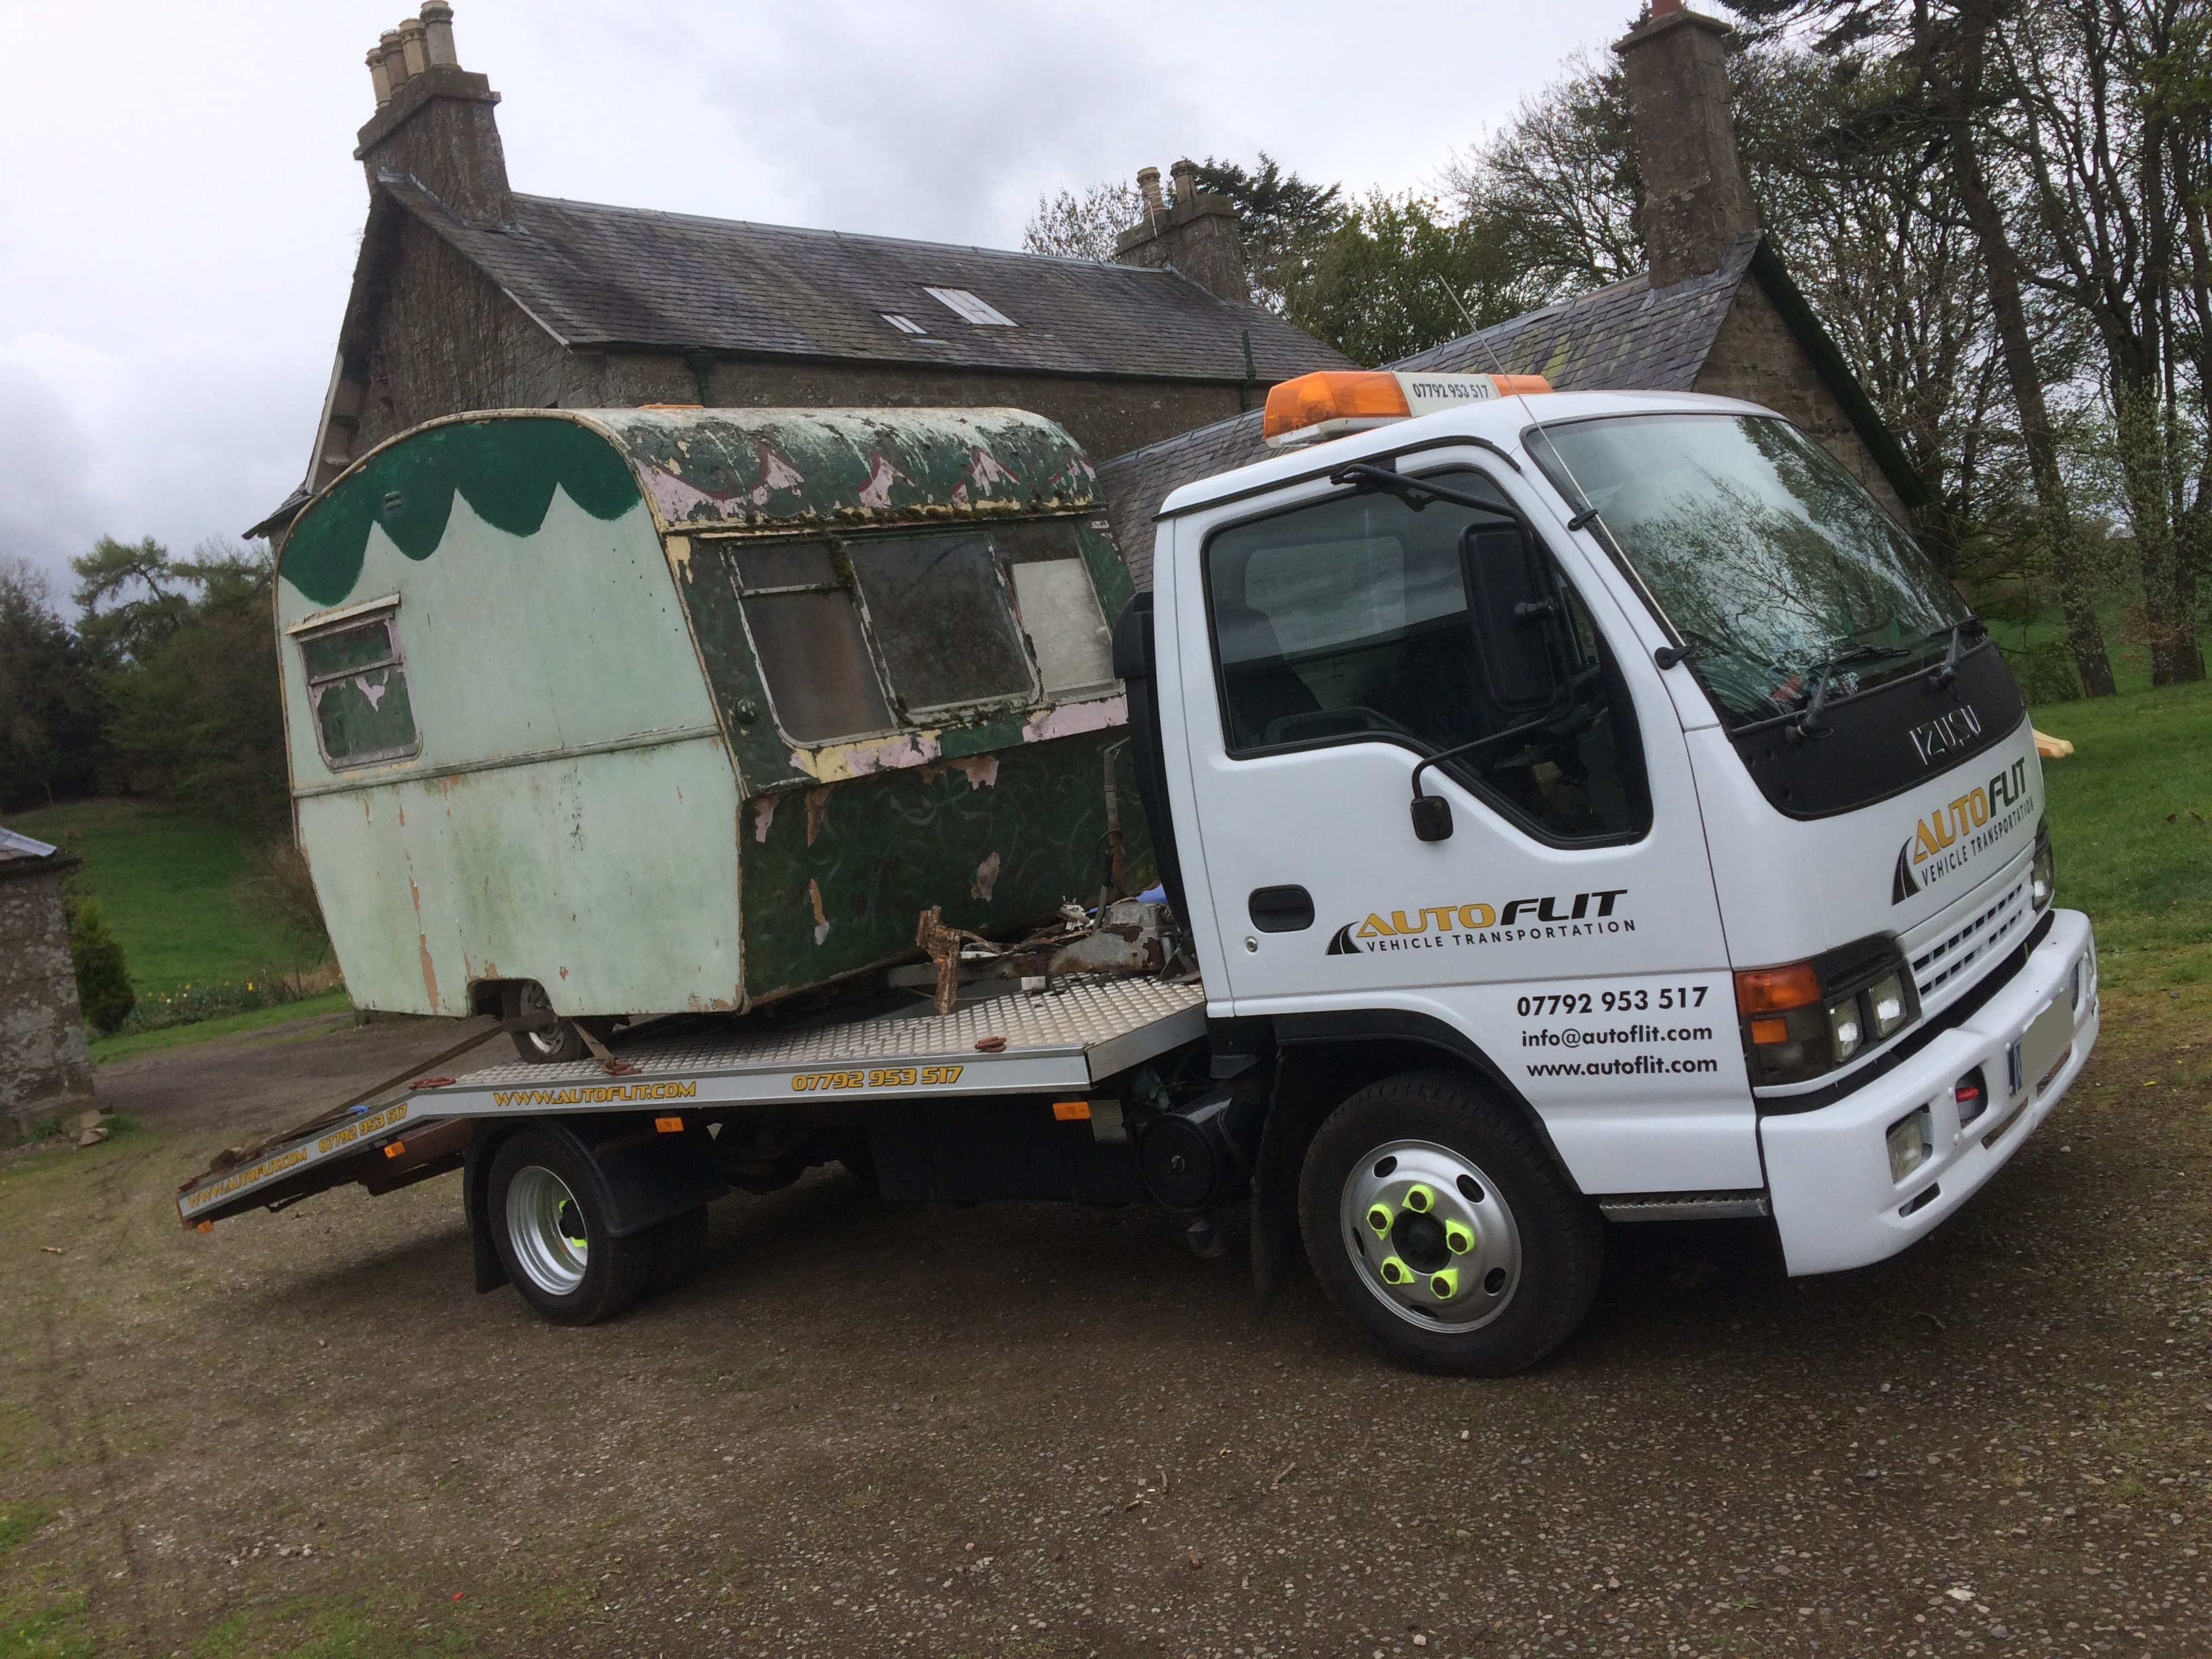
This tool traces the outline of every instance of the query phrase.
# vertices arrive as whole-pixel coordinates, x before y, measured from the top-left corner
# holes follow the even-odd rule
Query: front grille
[[[1924,1012],[1939,988],[1960,979],[1974,963],[1999,953],[2027,923],[2028,881],[2025,874],[1987,907],[1912,958],[1911,969]]]

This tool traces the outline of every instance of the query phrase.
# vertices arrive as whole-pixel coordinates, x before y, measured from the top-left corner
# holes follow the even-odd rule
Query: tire
[[[566,1137],[539,1128],[524,1128],[501,1144],[494,1158],[489,1186],[489,1216],[499,1261],[522,1297],[550,1321],[564,1325],[590,1325],[621,1311],[645,1293],[654,1264],[653,1231],[619,1240],[610,1236],[595,1176],[583,1155]]]
[[[526,1062],[545,1064],[567,1063],[584,1059],[588,1051],[574,1023],[555,1014],[542,985],[535,981],[508,983],[502,991],[502,1013],[517,1053]]]
[[[1301,1229],[1316,1273],[1340,1310],[1395,1356],[1431,1370],[1500,1376],[1527,1368],[1554,1351],[1580,1324],[1600,1284],[1604,1234],[1595,1208],[1576,1191],[1522,1118],[1456,1072],[1402,1073],[1368,1086],[1339,1106],[1316,1135],[1304,1160],[1298,1192]]]
[[[645,1294],[648,1298],[675,1289],[692,1279],[704,1264],[708,1237],[708,1206],[702,1205],[653,1225],[646,1234],[651,1257]]]

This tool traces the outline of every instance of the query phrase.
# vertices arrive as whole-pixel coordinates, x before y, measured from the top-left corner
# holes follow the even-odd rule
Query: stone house
[[[23,1139],[46,1119],[64,1119],[95,1106],[92,1069],[69,945],[69,922],[62,890],[63,876],[78,862],[52,846],[0,827],[0,1145]]]
[[[431,417],[476,409],[693,404],[724,406],[1018,406],[1060,421],[1094,457],[1115,454],[1259,405],[1277,380],[1348,361],[1252,303],[1228,204],[1198,194],[1188,163],[1178,166],[1172,203],[1149,173],[1150,212],[1115,264],[708,218],[528,196],[510,187],[488,77],[459,67],[449,5],[430,0],[368,54],[376,106],[356,149],[368,185],[369,211],[308,474],[295,495],[247,534],[274,537],[307,497],[380,441]]]
[[[1650,16],[1614,46],[1625,67],[1646,197],[1642,222],[1650,268],[1640,276],[1437,346],[1390,366],[1408,370],[1544,374],[1558,390],[1606,389],[1693,392],[1745,398],[1782,412],[1824,444],[1900,520],[1924,501],[1924,491],[1899,447],[1760,230],[1736,152],[1723,45],[1727,26],[1670,0],[1653,0]],[[1117,543],[1142,586],[1149,585],[1154,509],[1179,484],[1265,457],[1259,412],[1229,418],[1108,461],[1100,467]]]

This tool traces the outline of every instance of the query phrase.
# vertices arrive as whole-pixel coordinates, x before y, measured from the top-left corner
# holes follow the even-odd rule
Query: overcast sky
[[[1626,30],[1636,0],[1449,0],[1355,7],[1292,0],[1232,5],[1134,0],[1110,8],[970,0],[934,5],[454,0],[459,62],[491,79],[512,184],[533,194],[1013,248],[1040,193],[1206,155],[1249,160],[1261,147],[1310,179],[1396,191],[1430,185],[1449,155],[1495,127],[1581,47],[1600,48]],[[234,535],[289,494],[304,472],[367,204],[354,134],[374,110],[363,53],[403,13],[401,0],[198,6],[103,0],[63,5],[5,0],[10,87],[0,103],[0,554],[28,556],[68,592],[67,559],[100,535],[157,538],[181,554],[205,537]]]

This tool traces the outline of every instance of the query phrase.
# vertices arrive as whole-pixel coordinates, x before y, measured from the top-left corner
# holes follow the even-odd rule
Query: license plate
[[[2022,1086],[2039,1088],[2069,1048],[2073,1035],[2073,1019],[2069,1000],[2063,996],[2057,999],[2037,1016],[2021,1039]]]

